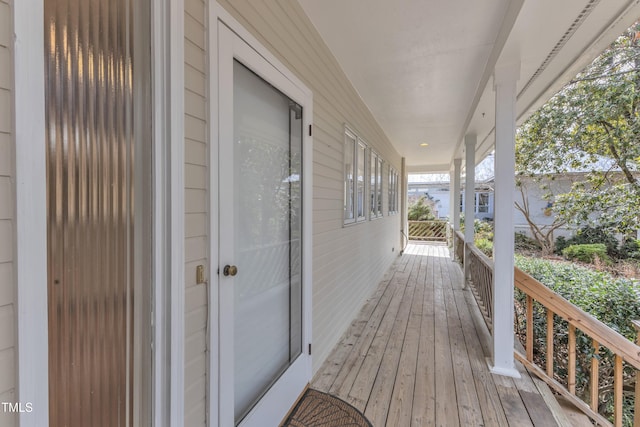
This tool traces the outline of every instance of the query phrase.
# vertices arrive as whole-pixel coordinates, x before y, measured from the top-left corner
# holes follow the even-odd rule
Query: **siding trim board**
[[[48,425],[48,388],[47,267],[47,255],[45,152],[44,147],[45,135],[44,64],[44,25],[33,25],[33,22],[43,22],[44,10],[42,0],[20,0],[13,3],[13,17],[15,38],[14,51],[14,81],[15,87],[14,100],[16,200],[15,242],[15,277],[17,284],[17,386],[16,401],[24,404],[31,403],[35,411],[18,414],[18,423],[23,427]]]

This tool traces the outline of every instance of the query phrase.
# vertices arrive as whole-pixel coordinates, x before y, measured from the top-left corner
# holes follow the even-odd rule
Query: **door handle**
[[[227,265],[223,268],[223,272],[224,276],[235,276],[237,273],[237,267],[234,265]]]

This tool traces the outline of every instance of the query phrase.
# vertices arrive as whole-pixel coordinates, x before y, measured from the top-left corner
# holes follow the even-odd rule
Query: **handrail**
[[[607,347],[613,354],[614,427],[622,426],[623,420],[624,362],[638,370],[640,369],[640,346],[630,341],[614,330],[568,301],[529,275],[515,267],[514,276],[515,286],[526,295],[526,309],[525,356],[515,351],[516,358],[558,392],[574,403],[577,407],[599,424],[604,425],[613,425],[598,412],[599,407],[600,361],[597,355],[601,347]],[[589,404],[576,394],[576,328],[589,337],[594,353],[590,358]],[[566,386],[554,379],[554,315],[565,320],[568,324],[567,345],[567,363]],[[534,361],[533,303],[534,299],[546,309],[547,326],[546,355],[546,368],[540,367]],[[636,405],[640,398],[640,390],[636,385],[634,398]],[[634,427],[640,425],[640,414],[635,415]]]
[[[640,347],[629,340],[611,328],[565,299],[520,269],[515,268],[515,281],[516,287],[542,304],[553,311],[557,315],[563,318],[588,335],[598,337],[598,342],[608,348],[613,352],[622,356],[624,360],[640,370]]]
[[[470,274],[469,283],[489,331],[492,331],[493,315],[493,261],[472,244],[466,243]]]

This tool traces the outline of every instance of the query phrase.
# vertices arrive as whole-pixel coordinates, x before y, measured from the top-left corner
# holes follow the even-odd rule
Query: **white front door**
[[[306,177],[303,170],[304,136],[307,95],[281,72],[223,24],[219,22],[219,180],[219,248],[220,426],[277,425],[310,380],[310,358],[305,330],[305,299],[308,286],[303,278],[303,220],[303,182]]]

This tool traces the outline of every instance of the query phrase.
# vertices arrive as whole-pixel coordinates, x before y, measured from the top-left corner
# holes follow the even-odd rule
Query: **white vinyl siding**
[[[16,319],[15,304],[14,253],[14,212],[15,208],[14,189],[14,156],[12,126],[13,109],[12,98],[13,76],[13,65],[10,47],[13,39],[12,11],[10,5],[5,0],[0,0],[0,402],[16,402],[16,348],[15,323]],[[17,415],[0,410],[0,425],[9,427],[17,425]]]
[[[367,221],[351,227],[344,227],[345,217],[344,195],[345,191],[344,153],[345,141],[344,124],[349,123],[370,147],[394,167],[399,168],[401,160],[382,130],[297,2],[272,1],[222,0],[218,2],[267,48],[313,92],[313,257],[313,371],[317,370],[381,278],[383,274],[400,250],[400,216],[384,217],[376,221]]]
[[[206,8],[203,0],[185,0],[185,38],[184,42],[185,76],[184,102],[185,108],[185,249],[185,356],[184,379],[185,393],[184,397],[185,417],[184,425],[193,426],[206,426],[206,371],[207,363],[206,340],[207,304],[207,284],[196,284],[196,266],[201,265],[208,266],[208,214],[207,210],[208,190],[208,138],[207,81]]]

